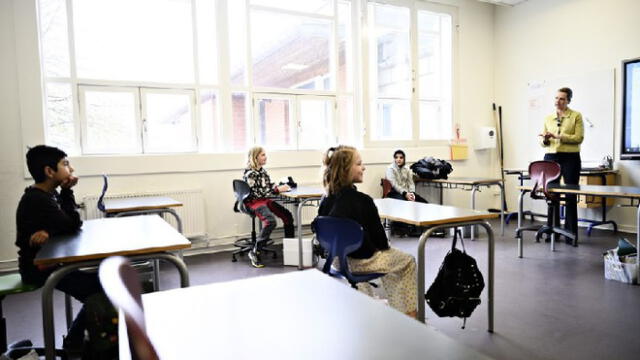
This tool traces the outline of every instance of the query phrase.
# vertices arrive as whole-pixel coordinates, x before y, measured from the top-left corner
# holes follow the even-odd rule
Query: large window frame
[[[457,90],[457,7],[414,0],[341,0],[349,3],[351,7],[350,27],[353,40],[350,50],[353,54],[350,83],[354,84],[347,88],[338,87],[336,70],[339,61],[335,55],[332,60],[334,89],[330,91],[323,90],[285,89],[253,86],[252,78],[250,31],[251,24],[247,24],[246,31],[247,37],[245,59],[247,66],[246,83],[242,85],[232,84],[229,77],[229,59],[224,56],[218,56],[217,73],[217,83],[199,83],[198,64],[194,66],[195,84],[132,83],[125,81],[113,81],[77,78],[72,68],[69,78],[46,78],[43,71],[34,74],[49,83],[69,83],[75,99],[79,98],[79,86],[147,87],[175,91],[186,89],[194,91],[197,100],[204,91],[214,91],[217,102],[214,117],[218,120],[213,124],[204,124],[201,116],[200,101],[195,102],[193,128],[198,146],[193,152],[199,154],[244,152],[244,149],[230,150],[232,128],[231,113],[231,94],[242,92],[246,94],[248,130],[254,120],[253,107],[254,95],[266,93],[296,96],[316,96],[333,98],[335,105],[333,119],[334,125],[331,137],[337,143],[349,143],[361,148],[437,146],[447,144],[447,140],[420,140],[419,118],[417,109],[419,105],[419,81],[416,69],[412,78],[413,90],[411,99],[412,115],[412,139],[405,141],[370,141],[370,128],[373,116],[369,105],[368,74],[371,70],[368,65],[368,42],[366,33],[367,7],[370,2],[410,7],[412,14],[411,39],[417,39],[416,12],[422,10],[446,13],[452,15],[452,100]],[[46,110],[44,91],[26,102],[32,104],[39,102],[44,105],[25,112],[27,119],[23,127],[23,137],[26,144],[40,143],[46,138],[45,124],[36,119],[44,119]],[[226,13],[230,0],[215,0],[217,50],[223,53],[229,49],[228,24]],[[82,146],[80,103],[73,101],[76,148],[68,153],[85,156],[79,150]],[[21,38],[28,37],[38,43],[38,35],[27,21],[18,24],[17,31],[22,28]],[[28,5],[16,5],[17,11],[34,17],[37,6],[32,3]],[[412,40],[412,64],[418,64],[417,44]],[[251,6],[249,0],[232,0],[246,3],[246,18],[250,17]],[[455,101],[451,101],[452,125],[456,123]],[[18,47],[18,58],[23,59],[28,58],[22,48]],[[339,45],[334,34],[333,51],[337,55]],[[247,133],[247,147],[253,145],[252,135]],[[197,46],[194,46],[194,62],[198,62]],[[198,33],[194,30],[194,45],[198,40]],[[334,4],[334,11],[337,17],[338,0]],[[295,150],[307,150],[296,143]],[[340,106],[346,98],[350,103],[346,106]],[[41,61],[36,56],[34,61],[28,67]],[[334,33],[338,25],[337,19],[333,24]],[[69,29],[69,37],[73,39],[73,30]],[[72,0],[65,0],[69,8]],[[339,124],[347,119],[349,124]],[[21,104],[22,111],[28,107]],[[22,73],[21,84],[25,77]],[[339,134],[348,134],[341,138]]]
[[[366,60],[362,62],[364,76],[366,84],[363,88],[363,104],[364,117],[367,121],[365,127],[364,144],[365,148],[402,147],[436,146],[448,144],[453,135],[453,127],[456,122],[455,99],[457,76],[457,69],[458,19],[456,7],[428,2],[413,0],[368,0],[366,7],[363,11],[364,22],[363,27],[368,29],[369,33],[363,40],[363,56]],[[376,110],[378,100],[385,102],[396,102],[406,99],[392,96],[382,97],[376,97],[371,89],[372,73],[377,70],[372,66],[370,55],[374,44],[370,25],[373,20],[368,9],[371,4],[407,8],[410,12],[410,22],[409,35],[411,70],[411,93],[409,97],[411,116],[411,135],[409,139],[400,139],[387,140],[374,138],[375,133],[380,130],[375,129],[378,115]],[[444,110],[450,113],[450,119],[448,123],[440,125],[451,130],[449,137],[440,139],[421,139],[420,116],[420,102],[433,101],[437,99],[427,99],[421,96],[420,79],[420,59],[418,39],[418,11],[426,11],[441,14],[445,14],[451,16],[451,57],[450,72],[451,72],[449,101],[443,101],[448,108]]]

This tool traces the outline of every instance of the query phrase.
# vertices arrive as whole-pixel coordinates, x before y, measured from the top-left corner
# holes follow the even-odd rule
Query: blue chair
[[[103,186],[102,191],[97,203],[97,207],[101,212],[105,213],[104,197],[108,188],[108,180],[107,176],[103,174],[102,176],[103,178]]]
[[[328,253],[326,261],[322,271],[331,276],[346,278],[353,288],[357,288],[356,283],[369,282],[385,275],[384,273],[355,274],[350,271],[347,260],[347,256],[360,248],[363,241],[363,230],[360,224],[353,220],[346,218],[341,218],[326,216],[318,216],[312,223],[313,229],[320,244]],[[335,257],[338,257],[340,269],[338,270],[331,267]]]

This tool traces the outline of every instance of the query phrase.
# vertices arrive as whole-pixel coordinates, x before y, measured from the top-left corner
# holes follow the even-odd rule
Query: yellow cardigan
[[[550,132],[561,136],[559,139],[550,138],[547,145],[541,139],[540,144],[545,147],[548,153],[569,152],[580,152],[580,145],[584,138],[584,127],[581,113],[574,110],[568,109],[558,122],[557,114],[550,115],[545,118],[543,132]]]

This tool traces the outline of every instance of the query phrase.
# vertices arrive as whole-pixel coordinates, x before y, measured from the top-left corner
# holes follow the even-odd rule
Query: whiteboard
[[[523,142],[531,151],[526,152],[529,157],[528,162],[544,158],[545,149],[539,145],[539,137],[536,135],[542,132],[545,116],[555,113],[554,100],[557,90],[562,87],[570,87],[573,91],[573,99],[569,105],[571,109],[578,111],[582,114],[584,125],[584,140],[581,146],[581,157],[583,164],[587,162],[599,162],[605,155],[614,156],[614,84],[615,78],[614,69],[607,69],[574,76],[562,77],[550,80],[539,80],[531,81],[527,84],[528,96],[527,107],[528,111],[527,122],[527,140]]]

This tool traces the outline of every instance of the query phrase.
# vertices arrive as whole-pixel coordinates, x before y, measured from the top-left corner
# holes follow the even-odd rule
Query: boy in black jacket
[[[19,269],[23,282],[42,286],[55,268],[40,268],[34,265],[34,259],[41,246],[53,236],[74,232],[80,229],[82,224],[71,188],[77,184],[78,178],[72,175],[74,171],[66,157],[66,153],[57,148],[43,145],[39,145],[30,149],[26,155],[28,169],[36,184],[26,188],[18,206],[16,214],[17,232],[16,245],[19,249],[18,253]],[[102,291],[97,275],[76,271],[66,275],[55,287],[84,303],[89,296]],[[64,347],[70,350],[81,349],[84,337],[85,323],[83,306],[74,321],[65,340]],[[59,186],[61,191],[57,192]]]

